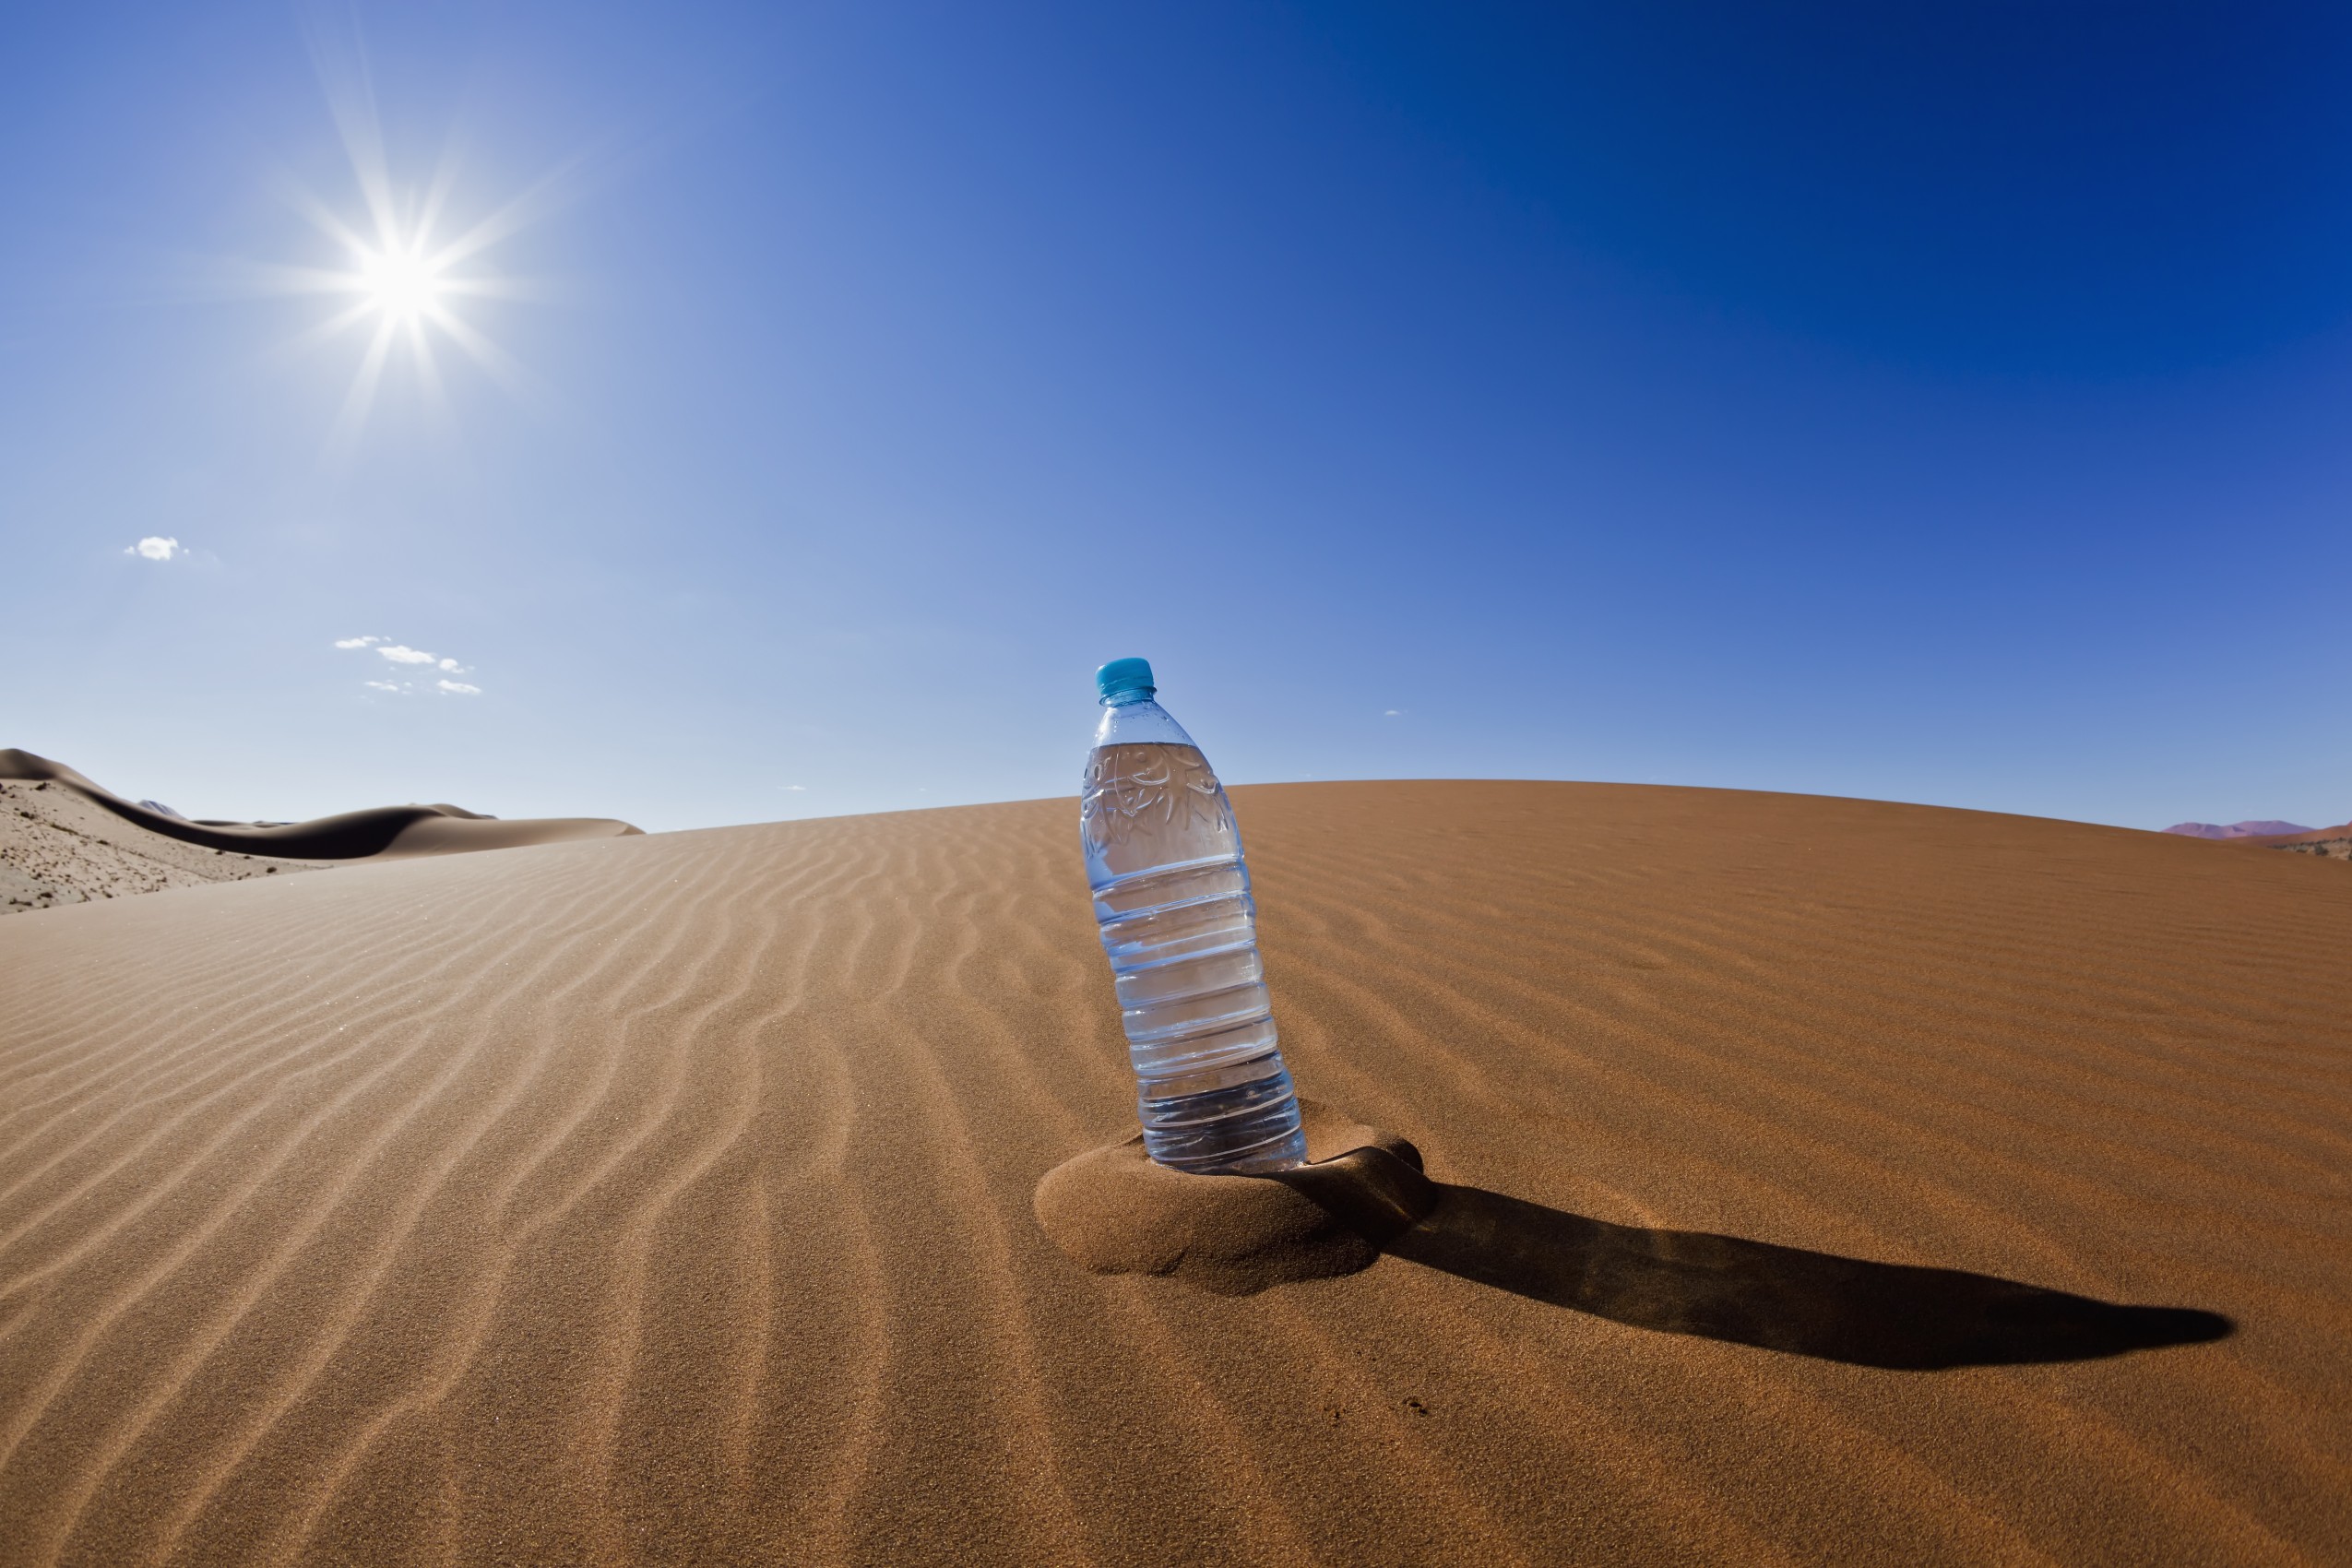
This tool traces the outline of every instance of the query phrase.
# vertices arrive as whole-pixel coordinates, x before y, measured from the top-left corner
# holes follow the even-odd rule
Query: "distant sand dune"
[[[0,778],[0,914],[314,869],[324,863],[223,850],[163,837],[122,817],[62,783],[45,779],[18,780]]]
[[[632,835],[641,830],[615,820],[560,818],[503,821],[444,803],[371,808],[299,823],[250,824],[190,821],[125,801],[61,764],[15,748],[0,748],[0,779],[53,782],[152,834],[207,848],[317,861],[407,857]]]
[[[1703,790],[1503,783],[1304,785],[1238,790],[1285,1047],[1301,1087],[1411,1139],[1440,1182],[1481,1194],[1442,1237],[1348,1277],[1218,1298],[1163,1280],[1080,1272],[1038,1231],[1031,1191],[1043,1173],[1133,1118],[1107,971],[1094,944],[1067,801],[546,845],[267,878],[0,921],[0,1553],[9,1563],[1646,1563],[2337,1562],[2352,1535],[2352,877],[2307,857],[2220,852],[2163,835],[1897,805]],[[1915,1332],[1920,1319],[2041,1302],[1988,1341]],[[2156,1349],[2098,1337],[2100,1303],[2214,1317],[2134,1318]],[[2068,1343],[2031,1313],[2077,1297]],[[1491,1231],[1536,1250],[1501,1271]]]

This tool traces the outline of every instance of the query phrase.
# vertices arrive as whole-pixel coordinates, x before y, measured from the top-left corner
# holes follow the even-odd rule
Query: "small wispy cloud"
[[[339,650],[371,650],[393,665],[416,669],[420,680],[367,680],[362,683],[371,690],[410,695],[422,691],[436,691],[444,695],[469,696],[483,695],[481,685],[449,677],[469,673],[471,668],[456,659],[372,635],[336,639],[332,645]],[[427,686],[423,678],[435,674],[439,676]]]
[[[1392,708],[1392,709],[1384,710],[1384,717],[1397,717],[1402,716],[1405,710]]]
[[[795,784],[781,787],[784,790],[791,792],[806,792],[806,787]]]
[[[148,536],[140,540],[134,545],[125,549],[125,553],[160,562],[169,561],[184,552],[177,538],[160,536]]]

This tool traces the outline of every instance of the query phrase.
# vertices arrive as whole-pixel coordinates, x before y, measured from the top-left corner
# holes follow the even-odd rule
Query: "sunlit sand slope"
[[[1345,1277],[1222,1298],[1158,1278],[1084,1275],[1039,1234],[1029,1206],[1044,1171],[1120,1131],[1130,1093],[1065,801],[580,842],[237,883],[0,921],[0,1556],[11,1564],[189,1562],[2263,1563],[2340,1562],[2352,1534],[2352,876],[2342,863],[2053,822],[1821,799],[1598,786],[1406,782],[1240,790],[1285,1047],[1307,1092],[1420,1145],[1433,1174],[1494,1225]]]

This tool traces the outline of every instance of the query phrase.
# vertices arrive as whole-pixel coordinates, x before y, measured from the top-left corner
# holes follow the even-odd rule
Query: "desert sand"
[[[0,747],[0,914],[305,870],[351,861],[440,854],[637,834],[634,826],[612,819],[536,819],[505,822],[445,803],[375,808],[301,823],[192,822],[125,799],[62,764],[19,749]]]
[[[1151,1274],[1089,1274],[1044,1235],[1032,1205],[1042,1176],[1130,1126],[1130,1087],[1065,800],[575,842],[225,883],[0,921],[0,1553],[11,1563],[2322,1563],[2352,1553],[2352,872],[2340,863],[2123,830],[1878,802],[1562,783],[1380,783],[1237,790],[1284,1047],[1303,1092],[1417,1148],[1451,1226],[1407,1230],[1362,1271],[1225,1295]]]

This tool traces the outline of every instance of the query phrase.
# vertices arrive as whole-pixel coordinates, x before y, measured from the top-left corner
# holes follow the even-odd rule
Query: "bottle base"
[[[1192,1093],[1153,1096],[1151,1085],[1144,1085],[1138,1101],[1146,1151],[1155,1163],[1197,1174],[1265,1174],[1301,1165],[1306,1160],[1306,1143],[1298,1103],[1289,1074],[1275,1057],[1265,1075]]]

